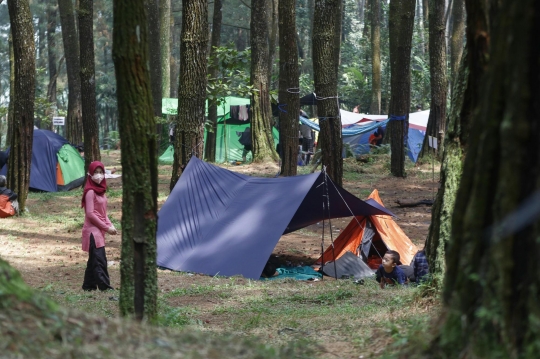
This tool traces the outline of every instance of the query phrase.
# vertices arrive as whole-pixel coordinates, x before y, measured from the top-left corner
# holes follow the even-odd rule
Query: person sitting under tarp
[[[6,177],[0,174],[0,218],[5,218],[13,216],[19,212],[19,207],[17,199],[17,194],[12,191],[6,187]]]
[[[385,288],[386,285],[402,284],[401,285],[407,284],[408,280],[406,274],[399,268],[400,261],[400,257],[399,253],[393,250],[388,250],[383,257],[381,264],[376,272],[376,279],[380,284],[381,289]]]
[[[416,253],[413,259],[410,266],[412,267],[414,274],[415,282],[419,284],[429,278],[429,267],[428,262],[426,256],[425,250],[421,250]]]
[[[370,135],[369,140],[368,140],[371,147],[377,146],[381,146],[384,136],[384,131],[382,127],[379,127],[374,133]]]

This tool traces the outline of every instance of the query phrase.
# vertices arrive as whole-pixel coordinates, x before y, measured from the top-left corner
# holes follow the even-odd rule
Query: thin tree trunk
[[[170,73],[171,74],[170,68],[171,48],[170,44],[171,26],[171,0],[159,0],[160,16],[159,25],[160,25],[161,65],[162,70],[161,73],[162,85],[161,97],[169,97],[170,93],[171,83]],[[161,105],[160,110],[161,112]]]
[[[370,111],[371,114],[381,114],[381,92],[382,88],[381,73],[381,50],[380,27],[380,0],[371,0],[370,4],[371,6],[371,41],[372,63],[372,93]]]
[[[123,316],[133,316],[138,320],[146,320],[151,323],[155,323],[157,316],[157,277],[156,254],[157,204],[157,159],[155,154],[156,137],[151,135],[155,130],[155,121],[152,109],[151,81],[148,66],[148,29],[144,0],[136,0],[128,2],[120,0],[113,1],[114,22],[113,45],[113,56],[116,74],[121,150],[125,155],[121,157],[123,175],[122,214],[122,234],[120,311]]]
[[[272,132],[270,96],[268,79],[269,67],[268,69],[269,47],[269,39],[267,18],[268,0],[252,0],[251,7],[251,81],[254,91],[251,97],[251,110],[250,117],[252,140],[253,162],[278,161],[278,155],[274,147],[274,142]]]
[[[428,27],[429,20],[428,22],[429,16],[429,1],[431,0],[422,0],[422,7],[423,23],[424,33],[428,32],[429,34],[429,25]],[[424,42],[425,48],[425,52],[429,52],[429,42]]]
[[[80,56],[80,70],[82,115],[84,138],[85,171],[87,171],[91,162],[101,160],[99,145],[99,131],[96,113],[95,69],[94,56],[93,17],[93,0],[79,0],[80,2],[78,14],[80,47],[81,51]]]
[[[315,3],[313,30],[313,57],[315,92],[318,98],[317,109],[321,131],[319,137],[319,143],[322,153],[322,163],[333,182],[341,186],[343,174],[343,162],[342,155],[343,141],[341,135],[341,122],[339,109],[337,89],[338,77],[338,68],[340,44],[341,14],[342,0],[322,0]]]
[[[208,5],[206,0],[183,0],[182,27],[180,54],[180,70],[178,95],[178,115],[175,129],[174,160],[170,188],[172,190],[192,156],[202,158],[204,154],[203,149],[207,71],[208,27]]]
[[[280,0],[279,5],[279,24],[280,28],[279,37],[279,51],[280,66],[279,81],[279,105],[281,109],[279,115],[280,147],[280,155],[282,160],[281,169],[282,176],[295,176],[297,173],[298,149],[298,133],[299,129],[298,122],[299,111],[300,107],[298,90],[299,86],[299,77],[298,58],[296,38],[296,15],[295,6],[296,0]]]
[[[273,68],[276,50],[277,45],[279,42],[278,35],[279,37],[278,18],[279,13],[278,8],[279,4],[279,0],[269,0],[269,10],[271,11],[269,14],[269,54],[268,77],[268,83],[271,88],[272,80]]]
[[[80,61],[80,56],[78,32],[75,20],[74,10],[72,0],[58,0],[62,30],[62,34],[68,81],[68,110],[65,129],[66,131],[65,136],[71,143],[78,144],[82,143],[82,126],[81,103]]]
[[[519,1],[505,0],[489,4],[498,8],[486,8],[484,1],[467,1],[467,25],[468,55],[480,62],[471,67],[471,76],[474,71],[485,72],[475,98],[479,100],[474,108],[475,116],[452,221],[452,235],[447,254],[447,270],[444,292],[445,315],[429,355],[440,358],[535,358],[540,350],[538,340],[538,324],[540,317],[536,300],[539,295],[540,265],[536,254],[540,253],[538,211],[540,188],[540,154],[539,150],[540,136],[539,117],[540,90],[538,86],[540,54],[537,35],[540,31],[540,2],[533,0]],[[468,37],[470,33],[477,35],[476,39]]]
[[[423,57],[425,54],[426,47],[425,44],[425,35],[423,23],[422,6],[422,2],[421,0],[417,0],[416,12],[417,26],[420,38],[420,47]]]
[[[149,41],[148,45],[150,50],[149,57],[150,72],[153,103],[153,112],[155,117],[161,117],[162,113],[162,75],[161,56],[160,21],[160,17],[159,0],[146,0],[145,3],[148,19],[148,37]]]
[[[450,72],[449,80],[452,84],[457,75],[464,47],[465,27],[465,0],[454,0],[452,11],[452,33],[450,41]]]
[[[57,63],[56,65],[57,58],[56,53],[57,51],[56,46],[55,33],[57,25],[57,12],[56,1],[49,0],[47,7],[47,44],[48,60],[49,82],[47,93],[47,101],[52,104],[52,108],[47,112],[50,122],[46,129],[52,130],[52,117],[56,115],[55,110],[57,107],[57,76],[58,78],[57,69]]]
[[[446,125],[447,84],[446,67],[446,46],[444,17],[445,13],[444,4],[438,0],[432,0],[429,24],[430,31],[429,35],[430,49],[429,58],[430,56],[431,100],[430,113],[424,138],[422,148],[417,159],[421,160],[430,152],[429,139],[430,136],[436,139],[444,138],[444,133]],[[440,159],[443,152],[444,143],[439,142],[436,151],[437,157]]]
[[[13,136],[14,120],[15,91],[15,61],[13,45],[13,36],[11,30],[8,37],[9,47],[9,53],[10,75],[10,90],[8,110],[8,121],[7,119],[8,129],[6,139],[6,145],[7,147],[11,146],[11,140]]]
[[[35,53],[34,32],[28,0],[7,0],[13,44],[14,68],[14,97],[12,127],[10,143],[10,152],[8,160],[8,172],[7,181],[8,187],[18,194],[19,209],[21,214],[25,214],[26,203],[30,181],[30,172],[32,153],[34,117],[35,79],[36,68],[35,63]]]
[[[209,67],[209,76],[213,81],[218,78],[219,70],[219,61],[216,56],[216,48],[220,46],[222,15],[222,0],[214,0],[214,5],[212,29],[211,42],[210,57],[213,61]],[[216,150],[217,118],[217,114],[218,106],[216,100],[209,100],[208,113],[208,120],[212,125],[212,131],[208,131],[206,136],[205,153],[205,159],[210,162],[215,162]]]
[[[390,110],[389,111],[390,118],[388,134],[391,142],[391,173],[397,177],[406,177],[404,164],[405,160],[409,123],[408,118],[410,107],[410,85],[411,81],[410,62],[415,11],[415,0],[390,0],[390,7],[389,21],[390,41],[391,90]]]

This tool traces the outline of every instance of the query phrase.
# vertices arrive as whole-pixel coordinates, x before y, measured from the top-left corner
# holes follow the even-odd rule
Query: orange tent
[[[396,250],[400,255],[402,264],[409,264],[419,249],[411,241],[399,226],[396,224],[391,216],[382,216],[358,216],[352,219],[348,225],[334,241],[334,249],[331,244],[315,263],[326,263],[334,260],[339,258],[349,251],[360,257],[360,250],[364,238],[367,238],[366,243],[371,239],[371,245],[365,249],[381,258],[387,250]],[[375,189],[368,198],[374,200],[384,207],[377,190]]]

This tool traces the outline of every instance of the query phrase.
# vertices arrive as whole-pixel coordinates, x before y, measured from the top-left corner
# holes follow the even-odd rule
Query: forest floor
[[[303,342],[316,351],[315,358],[373,358],[399,350],[410,335],[426,336],[423,332],[439,310],[437,300],[423,298],[419,288],[394,288],[381,291],[373,280],[359,286],[351,280],[334,280],[327,277],[320,282],[274,281],[255,281],[239,277],[226,278],[158,270],[159,292],[159,326],[212,335],[235,335],[252,338],[265,345],[280,346]],[[30,193],[27,203],[28,211],[23,217],[0,220],[0,257],[15,267],[30,286],[44,293],[62,306],[97,317],[119,318],[118,302],[119,290],[87,293],[80,290],[88,255],[81,250],[80,235],[84,217],[80,204],[82,189],[63,193]],[[389,155],[371,156],[367,164],[346,158],[344,165],[344,188],[363,200],[377,188],[384,205],[397,215],[396,222],[419,248],[423,248],[431,217],[431,206],[401,208],[394,202],[434,199],[439,183],[438,164],[407,165],[407,178],[395,178],[389,174]],[[282,237],[273,253],[289,265],[309,265],[320,256],[323,223],[319,223]],[[122,180],[108,179],[109,216],[121,234]],[[120,285],[120,256],[121,236],[107,236],[107,253],[112,286],[118,289]],[[272,177],[279,171],[276,164],[247,164],[237,166],[225,165],[228,169],[250,175]],[[172,166],[159,165],[159,207],[167,198]],[[107,168],[115,167],[121,175],[120,151],[102,151],[102,160]],[[332,233],[334,240],[352,218],[332,220]],[[300,173],[308,173],[308,167],[300,169]],[[329,232],[324,235],[327,244]]]

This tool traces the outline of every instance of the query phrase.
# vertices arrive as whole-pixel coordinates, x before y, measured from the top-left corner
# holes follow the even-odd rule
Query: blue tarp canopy
[[[281,178],[259,178],[232,172],[192,157],[175,187],[159,212],[157,239],[157,264],[168,269],[224,276],[242,275],[247,278],[258,279],[271,253],[282,235],[326,219],[364,215],[393,215],[374,201],[363,201],[335,184],[323,173]],[[322,210],[326,191],[327,186],[330,203],[330,216]]]
[[[61,147],[70,142],[61,136],[51,131],[45,130],[34,129],[33,137],[32,154],[30,174],[30,182],[29,187],[36,190],[51,192],[58,192],[57,181],[57,165],[58,161],[57,154]],[[7,164],[1,169],[0,174],[7,174]]]

